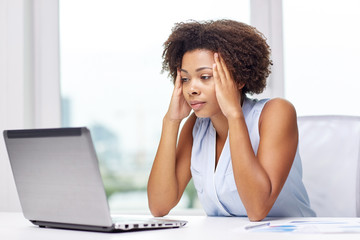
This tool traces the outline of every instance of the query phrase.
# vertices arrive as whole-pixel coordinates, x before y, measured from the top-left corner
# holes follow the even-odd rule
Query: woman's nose
[[[189,89],[191,90],[187,93],[190,95],[198,95],[199,93],[199,91],[195,89]]]
[[[187,92],[190,96],[193,95],[199,95],[200,93],[199,87],[197,85],[196,81],[192,81],[190,84],[189,88],[188,88]]]

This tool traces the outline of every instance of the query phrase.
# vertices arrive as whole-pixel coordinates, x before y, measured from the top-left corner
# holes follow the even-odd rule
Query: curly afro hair
[[[245,84],[243,90],[242,94],[250,93],[248,94],[260,93],[266,88],[266,80],[270,73],[270,69],[272,62],[270,59],[270,47],[266,42],[266,38],[255,28],[243,23],[231,20],[218,20],[216,21],[208,21],[202,22],[194,21],[177,23],[173,28],[170,36],[164,44],[162,71],[168,71],[174,82],[176,78],[177,69],[181,67],[182,58],[185,53],[197,49],[204,49],[219,53],[224,60],[236,83]]]

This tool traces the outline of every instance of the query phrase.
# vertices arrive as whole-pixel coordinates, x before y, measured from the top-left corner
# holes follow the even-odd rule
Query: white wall
[[[59,76],[58,11],[58,0],[0,0],[0,131],[7,129],[42,127],[60,127],[60,101]],[[0,141],[0,211],[19,211],[20,207],[2,135]]]

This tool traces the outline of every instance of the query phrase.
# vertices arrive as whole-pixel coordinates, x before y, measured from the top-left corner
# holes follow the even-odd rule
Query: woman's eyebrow
[[[201,67],[197,69],[196,68],[196,72],[202,71],[203,70],[208,69],[212,70],[212,68],[210,67]]]
[[[212,68],[210,67],[201,67],[195,70],[197,72],[207,69],[212,70]],[[180,71],[187,73],[188,73],[188,71],[184,69],[180,69]]]

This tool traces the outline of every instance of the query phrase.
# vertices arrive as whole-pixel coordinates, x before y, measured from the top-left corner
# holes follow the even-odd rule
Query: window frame
[[[38,0],[27,1],[19,0],[0,0],[0,7],[0,50],[1,54],[0,63],[0,94],[1,98],[0,111],[1,115],[0,126],[1,131],[7,129],[38,128],[47,128],[60,127],[61,122],[59,54],[59,27],[58,0],[48,0],[44,1]],[[21,211],[11,170],[2,137],[0,143],[0,211]]]

